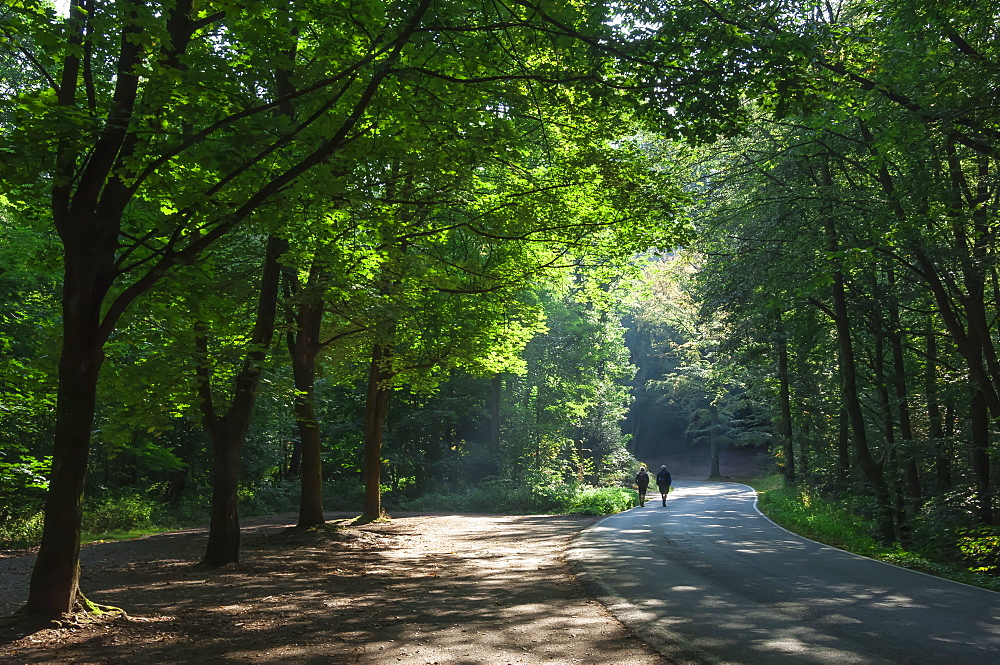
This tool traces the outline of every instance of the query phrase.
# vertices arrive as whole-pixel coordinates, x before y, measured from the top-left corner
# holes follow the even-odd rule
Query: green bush
[[[192,526],[199,526],[208,524],[210,519],[210,497],[201,495],[193,494],[182,497],[179,501],[168,503],[159,503],[151,518],[152,522],[165,528],[186,528]]]
[[[1000,531],[996,527],[983,526],[965,530],[958,533],[958,546],[969,566],[969,570],[994,575],[1000,574]]]
[[[20,524],[28,524],[42,508],[48,484],[47,476],[51,465],[51,457],[37,458],[23,454],[13,462],[0,462],[0,523],[10,522]]]
[[[91,534],[104,534],[115,531],[127,531],[152,528],[152,515],[159,505],[154,501],[138,494],[128,493],[104,494],[93,501],[85,502],[83,514],[82,528],[84,532]]]
[[[6,549],[27,548],[38,544],[41,539],[43,520],[43,513],[39,511],[30,515],[9,518],[0,524],[0,549]]]
[[[300,499],[300,483],[296,480],[284,479],[260,482],[255,487],[245,486],[240,487],[238,496],[241,516],[253,516],[291,512],[298,511]]]
[[[563,483],[538,473],[524,481],[518,482],[510,479],[492,478],[469,488],[447,492],[430,493],[406,503],[405,507],[414,510],[441,512],[512,514],[580,514],[603,515],[623,511],[636,504],[632,491],[620,487],[598,488],[572,483]]]
[[[608,515],[624,511],[635,506],[637,501],[636,494],[629,489],[622,487],[608,487],[596,488],[579,488],[574,497],[574,504],[567,513],[593,515]]]
[[[332,511],[361,511],[364,489],[360,476],[350,476],[346,478],[331,478],[324,483],[323,492],[324,509]]]
[[[977,527],[975,497],[975,493],[972,487],[965,486],[956,488],[946,493],[932,497],[925,502],[913,522],[913,541],[923,554],[936,560],[949,561],[959,561],[967,558],[968,552],[963,551],[962,544],[965,535]]]

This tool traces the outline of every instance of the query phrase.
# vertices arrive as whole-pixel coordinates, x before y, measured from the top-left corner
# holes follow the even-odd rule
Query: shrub
[[[21,455],[16,462],[0,462],[0,523],[12,522],[19,524],[28,524],[42,508],[48,483],[47,478],[51,464],[51,457],[37,458],[27,455]]]
[[[196,494],[189,494],[175,502],[164,504],[158,504],[151,518],[155,524],[168,528],[184,528],[209,524],[210,518],[210,497]]]
[[[969,566],[969,570],[994,575],[1000,574],[1000,531],[995,527],[982,526],[977,528],[964,530],[959,533],[958,546]]]
[[[622,487],[609,487],[597,488],[581,488],[574,496],[574,505],[567,512],[575,514],[598,515],[606,515],[621,512],[632,507],[636,504],[636,494],[630,490]]]
[[[621,487],[598,488],[572,483],[563,483],[538,473],[521,483],[510,479],[490,478],[472,487],[448,492],[430,493],[409,502],[405,506],[412,510],[522,514],[554,513],[604,515],[627,509],[634,505],[633,492]]]
[[[37,545],[41,539],[43,520],[43,513],[39,511],[30,515],[24,515],[7,519],[0,526],[0,547],[6,549],[25,548]]]
[[[157,503],[137,493],[116,493],[106,494],[93,501],[85,502],[82,525],[83,532],[94,534],[103,534],[115,531],[129,531],[152,527],[152,516],[157,507]]]
[[[974,490],[970,487],[960,487],[943,494],[932,497],[923,504],[913,523],[913,541],[923,554],[938,560],[957,561],[969,556],[962,548],[963,536],[968,534],[977,526]]]
[[[241,486],[239,493],[239,501],[241,514],[248,516],[264,515],[278,513],[294,512],[298,510],[300,498],[300,484],[295,480],[282,479],[262,482],[253,487],[247,486]]]
[[[364,488],[359,475],[339,478],[331,478],[324,483],[323,491],[324,509],[334,511],[361,511]]]

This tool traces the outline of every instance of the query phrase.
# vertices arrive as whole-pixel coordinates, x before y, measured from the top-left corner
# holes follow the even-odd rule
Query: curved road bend
[[[943,580],[860,557],[795,536],[770,522],[756,511],[754,490],[739,484],[680,481],[663,508],[657,494],[646,506],[608,517],[579,534],[566,555],[575,571],[620,620],[669,658],[681,663],[731,663],[773,665],[782,663],[986,665],[1000,662],[1000,594]]]

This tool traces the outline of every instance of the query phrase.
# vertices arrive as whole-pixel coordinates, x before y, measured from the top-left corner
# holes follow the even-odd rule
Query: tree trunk
[[[101,340],[96,339],[98,306],[88,303],[71,282],[67,282],[64,299],[64,346],[60,356],[58,396],[52,465],[45,509],[41,544],[32,573],[26,610],[32,614],[45,617],[55,617],[74,609],[79,589],[79,559],[84,486],[95,412],[98,376],[104,357]]]
[[[710,427],[709,431],[710,445],[710,472],[709,479],[718,479],[722,478],[720,470],[719,459],[719,435],[720,423],[717,405],[711,404],[708,408],[710,419]]]
[[[892,360],[892,382],[894,387],[898,417],[898,423],[902,448],[901,461],[905,480],[906,494],[911,504],[910,508],[914,510],[921,498],[922,492],[918,466],[913,443],[914,438],[909,403],[909,395],[906,377],[906,368],[902,340],[899,306],[895,295],[895,274],[891,268],[887,271],[889,292],[888,316],[889,320],[889,338]]]
[[[952,484],[951,477],[951,452],[947,447],[944,432],[944,424],[938,392],[937,356],[938,352],[936,336],[930,321],[928,321],[928,331],[926,335],[926,352],[927,360],[924,367],[924,389],[927,406],[928,430],[928,437],[932,443],[934,451],[936,485],[939,492],[950,488]]]
[[[498,373],[491,377],[489,403],[490,419],[488,441],[489,465],[484,475],[495,475],[500,471],[501,407],[503,383],[502,374]]]
[[[120,37],[121,46],[115,69],[115,106],[84,164],[80,146],[64,140],[57,146],[51,195],[51,215],[63,246],[62,341],[58,370],[58,393],[51,469],[41,544],[33,569],[25,611],[49,619],[73,610],[79,597],[79,558],[83,497],[95,413],[98,381],[108,333],[101,318],[107,294],[118,275],[115,260],[119,239],[122,183],[115,169],[131,152],[126,140],[127,118],[137,94],[138,76],[134,71],[142,61],[142,50],[133,38],[140,29],[131,22],[124,23]],[[78,0],[69,3],[66,31],[67,43],[77,48],[66,49],[56,103],[66,109],[76,108],[79,81],[89,71],[90,63],[80,59],[85,38],[86,13]],[[124,6],[122,14],[134,19],[134,7]]]
[[[268,240],[261,280],[256,318],[246,357],[236,379],[230,408],[224,416],[216,416],[212,400],[206,340],[202,338],[202,361],[199,366],[199,385],[204,426],[213,443],[213,491],[208,543],[203,563],[214,566],[221,566],[239,562],[240,532],[238,513],[238,477],[240,454],[248,432],[263,366],[274,332],[280,273],[279,259],[287,248],[287,242],[271,235]]]
[[[777,431],[784,459],[783,475],[788,482],[795,481],[796,472],[794,451],[792,439],[792,419],[790,397],[789,365],[787,341],[783,327],[779,321],[776,337],[778,356],[778,378],[779,382]]]
[[[800,470],[800,476],[808,481],[811,471],[811,452],[810,445],[811,429],[809,419],[809,415],[804,415],[800,429],[799,444],[799,461],[798,466]]]
[[[298,478],[301,472],[302,458],[302,444],[300,440],[294,440],[290,442],[291,444],[291,449],[289,453],[289,460],[285,477],[289,479]]]
[[[381,499],[381,448],[383,431],[391,394],[390,382],[393,376],[389,365],[391,357],[391,349],[377,340],[373,347],[365,409],[363,434],[364,440],[364,494],[362,520],[376,520],[382,518]]]
[[[991,477],[989,451],[989,416],[985,398],[980,390],[975,390],[970,401],[970,435],[972,447],[971,457],[972,467],[975,482],[977,511],[979,520],[984,524],[990,525],[994,523],[991,492]]]
[[[838,422],[838,437],[837,444],[838,466],[838,474],[846,488],[851,473],[850,456],[850,420],[846,408],[841,408],[839,413]]]
[[[324,524],[323,505],[322,443],[318,421],[315,410],[314,386],[315,382],[315,353],[297,357],[293,364],[296,392],[294,403],[294,411],[300,440],[301,462],[300,470],[301,478],[300,504],[298,522],[298,527],[306,527]]]
[[[213,425],[209,433],[213,446],[212,491],[209,537],[203,563],[214,566],[221,566],[239,562],[240,542],[240,530],[238,510],[238,477],[240,454],[243,441],[225,419],[221,419]]]
[[[843,274],[839,267],[834,267],[832,294],[843,389],[844,407],[848,414],[852,432],[856,458],[863,473],[873,489],[877,504],[877,520],[879,536],[884,542],[891,542],[894,536],[894,529],[888,488],[884,478],[882,466],[873,459],[868,445],[866,425],[858,392],[856,364],[847,305],[846,290]],[[833,220],[829,219],[826,224],[830,250],[835,253],[839,248]]]
[[[301,456],[301,487],[298,527],[307,527],[324,524],[323,503],[322,442],[315,407],[315,391],[316,357],[321,347],[320,338],[323,313],[323,303],[311,293],[320,276],[319,266],[313,266],[304,292],[295,317],[295,329],[287,334],[287,343],[291,359],[296,395],[294,401],[294,411],[299,435]]]
[[[898,479],[901,474],[900,463],[895,433],[895,424],[889,392],[884,370],[885,362],[885,340],[883,334],[876,334],[873,372],[876,383],[876,392],[882,413],[887,452],[891,473],[892,503],[894,511],[896,528],[895,535],[902,542],[907,542],[909,530],[906,517],[905,503]]]
[[[938,396],[937,347],[937,339],[930,321],[928,321],[927,332],[927,362],[924,367],[924,392],[927,402],[927,437],[933,442],[934,450],[934,475],[939,492],[949,489],[951,485],[951,457],[952,453],[948,446],[944,430],[944,417],[941,413],[941,404]]]
[[[503,382],[502,375],[498,373],[492,377],[491,381],[490,402],[490,420],[489,443],[489,452],[494,456],[498,457],[500,452],[500,430],[501,402]]]

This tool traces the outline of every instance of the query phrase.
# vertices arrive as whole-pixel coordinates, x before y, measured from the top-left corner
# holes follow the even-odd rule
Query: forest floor
[[[193,529],[122,542],[93,544],[82,549],[82,588],[92,601],[125,608],[127,616],[30,630],[15,622],[0,625],[0,663],[8,664],[157,665],[197,663],[290,664],[525,664],[663,665],[669,662],[627,631],[581,585],[567,567],[562,555],[573,535],[599,518],[571,516],[529,516],[398,514],[387,522],[339,527],[348,515],[331,514],[328,528],[309,531],[293,530],[294,514],[245,521],[241,564],[214,570],[197,565],[206,544],[205,529]],[[0,616],[12,613],[25,599],[33,557],[17,552],[0,552]],[[647,459],[648,464],[669,463],[676,478],[704,479],[708,470],[701,460]],[[724,454],[723,475],[750,476],[759,464],[754,457],[735,451]]]

